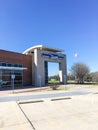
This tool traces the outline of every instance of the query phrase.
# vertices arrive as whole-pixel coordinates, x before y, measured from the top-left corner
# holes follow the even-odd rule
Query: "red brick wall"
[[[26,55],[19,53],[13,52],[2,50],[0,50],[0,62],[3,62],[15,64],[22,64],[24,68],[25,66],[27,69],[28,70],[24,70],[23,73],[23,85],[31,85],[32,83],[32,56],[28,55]]]

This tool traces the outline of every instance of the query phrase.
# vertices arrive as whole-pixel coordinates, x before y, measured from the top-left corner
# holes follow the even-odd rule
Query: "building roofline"
[[[39,49],[48,51],[57,52],[61,52],[65,51],[60,49],[54,48],[53,48],[46,46],[40,45],[36,45],[38,46],[34,46],[29,48],[22,53],[25,54],[26,54],[34,52],[34,49]]]

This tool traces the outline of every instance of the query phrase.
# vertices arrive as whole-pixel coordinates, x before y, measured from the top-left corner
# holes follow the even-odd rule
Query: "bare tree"
[[[77,80],[77,83],[84,83],[84,79],[89,72],[89,68],[86,64],[82,63],[78,62],[80,63],[75,63],[71,68],[72,73],[75,75],[75,80]]]
[[[95,72],[91,73],[92,78],[92,82],[98,82],[98,72]]]

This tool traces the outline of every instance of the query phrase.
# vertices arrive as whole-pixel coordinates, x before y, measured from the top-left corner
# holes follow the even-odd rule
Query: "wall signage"
[[[42,53],[42,57],[44,57],[54,59],[63,59],[65,57],[61,56],[60,56],[56,54],[50,54]]]

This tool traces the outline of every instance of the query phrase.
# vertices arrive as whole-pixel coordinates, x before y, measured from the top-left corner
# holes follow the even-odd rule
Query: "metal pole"
[[[14,77],[12,80],[12,88],[14,94]]]
[[[12,90],[14,94],[14,83],[15,75],[13,73],[11,76],[11,80]]]

